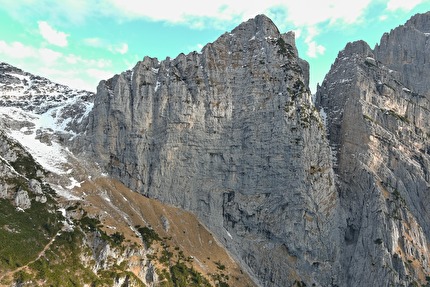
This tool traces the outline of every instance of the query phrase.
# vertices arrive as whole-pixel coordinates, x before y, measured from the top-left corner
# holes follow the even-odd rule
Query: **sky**
[[[217,0],[206,1],[185,0],[181,1],[167,0],[131,0],[0,0],[0,60],[32,73],[74,88],[95,91],[99,81],[132,68],[145,56],[155,57],[162,61],[167,57],[175,58],[178,54],[199,51],[207,43],[214,41],[225,32],[230,31],[242,22],[261,14],[265,14],[272,19],[282,33],[290,31],[295,32],[299,56],[310,63],[310,90],[315,93],[317,83],[321,83],[338,53],[349,42],[357,40],[365,40],[372,48],[378,43],[383,33],[403,24],[414,14],[430,11],[430,0],[267,0],[263,1]]]

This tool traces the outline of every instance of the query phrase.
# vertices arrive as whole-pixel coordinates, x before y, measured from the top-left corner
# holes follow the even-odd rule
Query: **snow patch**
[[[51,184],[51,186],[55,191],[57,195],[65,199],[70,200],[80,200],[82,199],[78,197],[73,194],[68,190],[67,190],[60,186]]]
[[[226,230],[226,232],[229,238],[232,239],[233,239],[232,235]]]
[[[71,177],[69,179],[71,183],[69,183],[71,184],[65,187],[68,189],[73,189],[75,187],[81,187],[81,182],[78,182],[75,178]]]
[[[62,146],[55,142],[51,142],[50,145],[41,142],[35,138],[35,133],[24,133],[20,131],[10,131],[10,135],[28,150],[39,164],[47,170],[54,173],[59,174],[64,174],[65,172],[62,166],[68,162],[63,150],[64,150]]]
[[[159,81],[157,81],[154,89],[154,93],[155,91],[156,93],[159,88],[161,84]]]
[[[325,127],[327,127],[327,115],[325,111],[324,112],[324,108],[321,108],[320,111],[320,115],[322,120]]]

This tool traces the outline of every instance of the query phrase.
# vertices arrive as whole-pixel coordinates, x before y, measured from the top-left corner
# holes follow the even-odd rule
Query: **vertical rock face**
[[[293,33],[281,34],[269,18],[261,15],[244,23],[203,48],[201,53],[181,54],[175,59],[158,60],[146,57],[131,70],[100,83],[86,130],[86,145],[91,147],[97,159],[109,172],[132,188],[146,195],[193,211],[242,264],[254,275],[258,284],[264,286],[286,286],[294,283],[319,284],[326,286],[338,279],[337,264],[340,252],[334,247],[340,244],[338,205],[330,154],[322,122],[312,103],[308,86],[308,63],[298,58]]]
[[[429,168],[430,164],[430,68],[429,64],[430,50],[430,13],[415,16],[405,24],[384,35],[374,51],[364,42],[349,43],[339,55],[318,91],[316,97],[317,106],[325,116],[330,144],[336,156],[335,169],[340,197],[340,209],[346,221],[341,227],[343,238],[340,246],[340,281],[346,286],[407,286],[411,284],[426,284],[430,272],[428,242],[430,235],[430,209],[428,205],[430,186]]]

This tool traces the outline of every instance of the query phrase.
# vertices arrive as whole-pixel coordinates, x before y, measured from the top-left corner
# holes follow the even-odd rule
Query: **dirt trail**
[[[2,275],[0,275],[0,282],[3,281],[3,279],[10,278],[15,274],[20,271],[24,270],[24,269],[28,268],[29,265],[35,262],[41,258],[49,248],[58,236],[61,235],[62,230],[59,230],[52,238],[44,247],[38,254],[38,256],[33,260],[24,265],[17,268],[13,270],[7,272]],[[6,286],[4,285],[3,285],[0,283],[0,286]]]

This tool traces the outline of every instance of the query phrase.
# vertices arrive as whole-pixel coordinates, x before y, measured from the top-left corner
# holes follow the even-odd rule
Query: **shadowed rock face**
[[[338,217],[336,213],[337,201],[328,145],[323,125],[312,103],[308,86],[308,63],[298,58],[293,33],[281,34],[271,20],[264,16],[257,16],[204,47],[201,53],[181,54],[176,58],[162,61],[146,57],[131,70],[100,83],[86,136],[98,160],[109,172],[132,188],[148,196],[193,211],[254,277],[261,286],[286,286],[298,282],[328,284],[336,273],[333,267],[338,255],[332,246],[339,237],[336,230]]]
[[[364,41],[349,43],[339,55],[316,95],[317,107],[327,115],[327,129],[331,147],[336,153],[336,171],[340,196],[340,206],[346,220],[346,226],[342,227],[344,242],[340,245],[342,269],[340,273],[345,286],[405,286],[416,283],[425,284],[429,271],[428,239],[430,235],[430,211],[428,204],[430,185],[429,169],[430,123],[430,67],[428,63],[430,55],[430,13],[415,16],[405,24],[384,35],[373,51]]]

